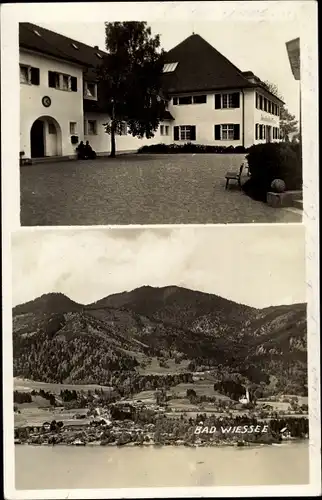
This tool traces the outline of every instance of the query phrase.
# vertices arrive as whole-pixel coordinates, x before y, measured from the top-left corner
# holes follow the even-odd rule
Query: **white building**
[[[261,81],[249,71],[243,73],[198,35],[192,35],[167,53],[163,79],[163,90],[169,101],[168,110],[153,139],[139,139],[127,133],[126,123],[122,135],[116,136],[117,151],[133,151],[146,144],[195,142],[199,144],[248,147],[253,144],[268,141],[276,141],[279,137],[279,107],[283,102],[267,91]],[[104,53],[98,49],[29,23],[20,23],[20,121],[20,151],[24,152],[26,158],[36,158],[56,156],[75,156],[78,142],[89,140],[92,147],[98,154],[107,154],[110,150],[110,139],[103,126],[109,119],[96,82],[95,67],[100,64]]]

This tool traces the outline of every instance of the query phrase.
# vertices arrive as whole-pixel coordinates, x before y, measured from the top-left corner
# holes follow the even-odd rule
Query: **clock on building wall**
[[[51,100],[50,97],[46,96],[45,95],[42,99],[42,102],[43,106],[48,108],[51,104]]]

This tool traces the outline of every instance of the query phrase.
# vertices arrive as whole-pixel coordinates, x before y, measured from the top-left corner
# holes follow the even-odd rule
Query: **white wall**
[[[255,114],[255,108],[256,104],[255,99],[255,93],[254,89],[244,89],[244,122],[245,126],[244,127],[244,146],[247,148],[251,146],[255,143],[255,124],[254,120]]]
[[[102,154],[110,152],[111,146],[110,139],[110,135],[106,133],[103,124],[109,122],[109,116],[105,114],[89,112],[86,112],[84,116],[84,120],[95,120],[97,123],[97,134],[93,135],[84,135],[84,139],[80,136],[80,140],[88,141],[97,154]],[[144,145],[148,145],[161,143],[171,143],[172,133],[172,126],[171,122],[162,122],[159,124],[169,125],[169,136],[161,136],[160,131],[160,126],[157,130],[154,137],[150,139],[140,139],[129,134],[120,136],[121,135],[116,135],[116,151],[118,152],[135,151]]]
[[[75,146],[71,144],[70,137],[69,122],[77,122],[77,133],[82,137],[83,133],[83,71],[81,67],[22,50],[20,53],[20,63],[32,66],[40,69],[40,85],[20,84],[20,150],[25,152],[25,157],[30,157],[30,130],[35,120],[43,116],[48,116],[57,121],[61,129],[61,138],[62,142],[61,155],[69,155],[75,153]],[[77,78],[77,92],[66,91],[50,88],[48,85],[48,70],[64,73]],[[43,106],[42,99],[45,95],[51,98],[51,106],[47,108]],[[48,152],[53,151],[54,147],[52,143],[48,143]]]
[[[254,108],[254,135],[255,133],[255,124],[268,125],[272,127],[277,127],[279,130],[280,124],[280,120],[278,116],[256,108],[256,102],[255,101]],[[259,93],[276,104],[276,105],[280,106],[279,101],[275,101],[270,94],[264,92],[264,91],[260,90]],[[256,144],[266,143],[266,139],[259,139],[254,141],[255,145]],[[280,142],[280,139],[273,139],[273,135],[271,141],[272,142]]]
[[[170,112],[175,119],[174,125],[196,125],[196,140],[192,142],[197,144],[229,146],[230,145],[242,145],[242,96],[240,92],[240,108],[215,109],[215,97],[214,93],[207,93],[207,103],[201,104],[177,105],[173,105],[171,100],[168,107]],[[240,124],[240,140],[233,141],[215,140],[214,130],[215,124]],[[180,94],[180,96],[189,95],[205,95],[205,93],[194,93]],[[172,133],[172,142],[179,144],[184,143],[188,141],[175,141]],[[238,89],[233,89],[228,91],[231,93],[238,92]]]

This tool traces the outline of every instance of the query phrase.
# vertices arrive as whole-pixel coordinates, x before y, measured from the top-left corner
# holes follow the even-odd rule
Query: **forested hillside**
[[[235,303],[217,296],[173,286],[162,288],[142,287],[133,291],[109,296],[91,305],[80,305],[61,294],[48,294],[13,309],[14,375],[39,381],[67,383],[115,385],[122,389],[125,383],[133,391],[146,385],[142,380],[142,367],[146,366],[152,358],[158,358],[161,364],[173,359],[179,365],[182,360],[187,361],[185,372],[181,377],[190,377],[192,372],[202,370],[212,370],[219,382],[233,373],[246,383],[269,386],[274,390],[289,393],[305,394],[307,390],[306,373],[307,367],[306,318],[306,304],[272,307],[260,310]],[[149,381],[150,386],[158,385]]]

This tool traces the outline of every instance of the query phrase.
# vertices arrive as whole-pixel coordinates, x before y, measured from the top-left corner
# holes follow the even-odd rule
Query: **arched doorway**
[[[37,119],[33,124],[31,128],[30,136],[31,144],[31,157],[34,158],[44,157],[45,155],[44,136],[44,122],[41,120]]]
[[[60,125],[58,123],[54,118],[47,116],[41,116],[33,124],[30,131],[31,155],[32,158],[38,158],[54,156],[62,156],[62,138]]]

